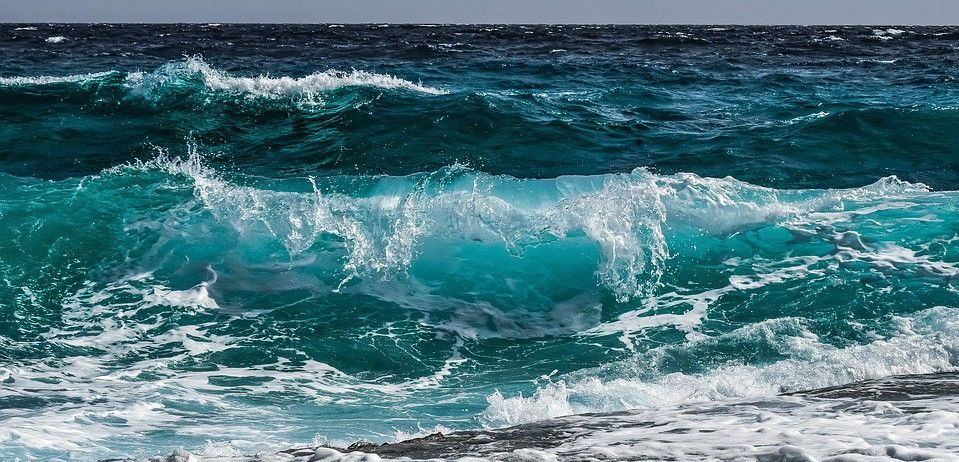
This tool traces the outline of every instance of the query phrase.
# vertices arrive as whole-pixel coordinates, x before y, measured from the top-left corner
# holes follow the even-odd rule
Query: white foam
[[[894,403],[870,402],[853,403],[848,400],[815,401],[797,397],[777,397],[758,401],[729,401],[674,407],[624,416],[568,418],[562,428],[568,436],[561,445],[540,450],[548,454],[581,460],[825,460],[956,460],[959,415],[956,400]],[[922,412],[909,411],[915,405],[926,406]]]
[[[45,39],[45,42],[54,44],[61,43],[68,40],[68,38],[64,36],[52,36]]]
[[[604,322],[589,329],[578,331],[582,335],[593,335],[602,336],[614,334],[623,334],[627,345],[631,345],[629,337],[652,328],[671,326],[685,332],[688,340],[693,341],[704,337],[696,330],[707,315],[710,306],[729,294],[757,290],[773,284],[780,284],[788,281],[813,277],[823,277],[825,270],[812,268],[824,261],[822,257],[790,257],[773,264],[757,262],[753,268],[755,272],[749,275],[732,275],[728,277],[729,285],[699,292],[682,293],[675,291],[658,294],[648,300],[644,307],[624,313],[612,321]],[[689,309],[682,313],[673,313],[676,308],[689,305]],[[740,262],[727,260],[724,264],[734,266],[738,266]]]
[[[592,376],[582,379],[561,380],[541,387],[531,396],[506,397],[498,392],[488,398],[489,406],[484,412],[484,419],[490,427],[503,427],[574,414],[661,407],[734,398],[749,398],[773,396],[781,392],[820,388],[873,378],[902,374],[929,373],[953,369],[959,345],[959,309],[935,307],[901,320],[903,327],[902,335],[862,345],[838,348],[819,342],[815,335],[783,336],[779,341],[789,359],[766,365],[730,365],[717,367],[704,374],[694,375],[672,373],[653,380],[619,378],[605,381]],[[746,335],[762,327],[761,323],[727,335]]]
[[[884,30],[880,29],[873,29],[873,37],[877,39],[885,41],[893,39],[896,36],[901,34],[906,31],[895,29],[888,29]]]
[[[208,265],[207,270],[209,275],[212,276],[211,280],[202,282],[188,289],[182,290],[171,290],[165,287],[155,285],[152,289],[152,293],[144,295],[144,301],[153,306],[161,305],[177,307],[182,307],[202,309],[218,309],[220,305],[209,295],[209,286],[217,282],[217,273]]]
[[[132,275],[105,286],[91,283],[75,295],[65,299],[60,311],[64,324],[44,332],[46,342],[78,348],[96,348],[86,356],[74,356],[25,365],[0,366],[0,379],[7,381],[0,390],[0,398],[11,396],[47,399],[53,395],[67,400],[67,404],[4,411],[4,425],[0,426],[0,447],[25,449],[24,453],[74,451],[76,457],[94,459],[116,454],[117,445],[136,441],[152,431],[173,432],[185,438],[192,435],[229,439],[245,453],[262,443],[241,444],[237,441],[266,442],[275,451],[294,444],[270,435],[271,427],[253,428],[242,422],[258,418],[266,422],[284,422],[281,410],[252,407],[238,402],[214,383],[217,377],[260,378],[243,389],[254,395],[297,395],[301,401],[325,404],[379,396],[378,400],[400,399],[413,389],[426,387],[445,378],[461,360],[454,356],[435,376],[406,384],[394,385],[356,379],[326,364],[308,359],[299,351],[295,362],[281,357],[271,364],[189,371],[175,365],[237,347],[243,339],[217,334],[219,320],[188,325],[171,324],[170,319],[205,309],[205,297],[196,297],[198,290],[172,291],[157,283],[149,273]],[[194,426],[182,412],[183,407],[203,407],[224,419]],[[154,349],[161,346],[167,353],[155,358],[148,355],[138,357],[134,352]],[[158,305],[175,308],[157,316],[153,309]],[[216,283],[215,276],[198,287],[208,287]],[[170,293],[191,292],[187,295],[170,298]]]
[[[824,111],[819,112],[810,114],[804,116],[800,116],[786,121],[787,124],[793,124],[799,122],[809,121],[822,119],[829,116],[831,113]]]
[[[819,399],[800,396],[779,396],[756,400],[731,400],[675,406],[655,410],[606,415],[581,415],[552,420],[546,427],[532,426],[480,435],[444,450],[444,460],[457,460],[461,462],[510,461],[550,462],[561,460],[684,460],[841,461],[916,460],[959,461],[959,399],[953,396],[930,399],[875,401],[867,399]],[[348,461],[381,461],[380,456],[359,452],[346,453],[318,446],[272,454],[259,452],[254,460],[267,462]],[[247,462],[253,460],[230,451],[218,450],[203,459],[209,462]],[[167,460],[187,461],[191,455],[183,451],[175,451]],[[406,456],[390,460],[409,460]]]
[[[899,59],[880,60],[868,59],[862,59],[864,60],[860,60],[860,62],[868,62],[880,64],[893,64],[899,61],[897,60]]]
[[[323,93],[347,87],[371,87],[409,91],[432,95],[447,94],[446,90],[416,83],[394,76],[353,69],[349,71],[329,70],[299,77],[261,75],[254,77],[235,76],[212,67],[197,56],[178,62],[170,63],[153,72],[132,72],[126,75],[126,85],[133,94],[145,97],[157,97],[170,86],[182,85],[184,80],[197,79],[208,90],[265,99],[292,98],[304,103],[319,103]],[[41,85],[63,83],[83,83],[121,74],[115,71],[63,76],[26,76],[0,77],[0,85]],[[66,37],[52,37],[46,40],[51,43],[61,43]]]
[[[153,73],[131,73],[127,79],[128,86],[136,93],[148,95],[162,90],[173,80],[198,77],[205,87],[211,90],[270,99],[295,97],[305,101],[318,102],[322,93],[346,87],[367,86],[388,89],[398,89],[434,95],[445,94],[446,90],[415,83],[389,75],[373,73],[355,69],[350,71],[329,70],[299,77],[261,75],[254,77],[235,76],[212,67],[198,57],[193,57],[181,62],[168,64]]]
[[[42,85],[66,83],[78,83],[82,84],[108,77],[116,73],[110,71],[103,72],[63,76],[27,76],[5,77],[0,77],[0,85],[8,86],[21,85]]]

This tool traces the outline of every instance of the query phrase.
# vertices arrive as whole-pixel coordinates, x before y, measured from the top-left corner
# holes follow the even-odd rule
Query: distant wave
[[[394,76],[353,69],[349,71],[329,70],[300,77],[262,75],[253,77],[237,76],[210,66],[201,57],[192,57],[181,61],[168,63],[154,71],[125,73],[115,71],[63,76],[24,76],[0,77],[0,86],[48,85],[69,83],[82,84],[97,83],[112,84],[111,78],[124,77],[121,85],[134,95],[151,98],[161,97],[164,93],[195,85],[198,90],[255,98],[276,99],[292,99],[304,102],[316,102],[323,93],[349,87],[371,87],[389,90],[401,90],[433,95],[445,94],[446,90],[416,83]]]
[[[61,76],[26,76],[0,77],[0,86],[37,86],[68,83],[75,84],[84,84],[99,81],[112,76],[122,75],[123,74],[115,71],[102,72]]]
[[[151,73],[133,73],[128,75],[127,84],[136,91],[161,89],[165,84],[191,78],[199,78],[208,89],[268,98],[297,97],[308,99],[316,97],[318,93],[354,86],[367,86],[388,89],[398,89],[435,95],[444,94],[444,90],[419,84],[393,76],[357,70],[345,71],[329,70],[298,78],[285,76],[275,77],[264,75],[253,77],[245,77],[235,76],[212,67],[198,57],[192,57],[182,62],[170,63]]]

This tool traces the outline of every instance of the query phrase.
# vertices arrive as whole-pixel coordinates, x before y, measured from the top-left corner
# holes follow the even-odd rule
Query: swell
[[[178,209],[198,211],[197,216],[175,219],[171,237],[192,249],[205,240],[215,252],[223,248],[200,235],[218,229],[218,239],[232,239],[241,251],[266,252],[260,258],[296,261],[306,255],[327,255],[338,269],[325,275],[331,287],[342,287],[354,279],[393,277],[417,269],[430,274],[430,259],[441,261],[444,246],[453,245],[465,260],[496,256],[508,263],[502,270],[524,272],[532,270],[524,258],[529,252],[551,260],[567,252],[593,264],[583,274],[595,272],[598,285],[620,302],[645,298],[659,291],[665,270],[686,271],[699,260],[727,255],[715,264],[733,269],[740,265],[735,248],[740,244],[783,260],[769,265],[766,275],[747,274],[729,277],[725,292],[760,287],[796,272],[815,274],[817,268],[852,260],[866,269],[888,267],[925,277],[954,277],[952,262],[932,259],[943,250],[917,249],[909,238],[922,223],[927,227],[919,233],[933,241],[948,230],[952,192],[933,193],[927,187],[888,177],[862,188],[823,190],[776,190],[729,179],[704,178],[693,174],[659,175],[640,168],[628,174],[559,177],[542,181],[484,174],[459,165],[404,177],[372,176],[333,176],[269,180],[237,176],[238,184],[205,164],[197,153],[185,158],[166,157],[116,167],[76,183],[77,191],[57,193],[72,201],[81,193],[94,202],[107,200],[145,180],[144,191],[131,197],[131,211],[157,201],[167,210],[122,226],[146,231],[144,242],[152,242]],[[67,203],[52,202],[44,213],[55,213]],[[742,250],[743,259],[755,254]],[[481,291],[495,294],[494,286]],[[797,246],[806,253],[793,254]]]
[[[844,190],[775,190],[727,179],[711,179],[689,174],[660,176],[639,168],[629,174],[535,180],[525,180],[484,174],[459,166],[403,177],[330,177],[283,181],[283,191],[233,184],[205,165],[196,154],[184,159],[165,157],[108,170],[107,174],[159,171],[188,179],[200,204],[216,219],[249,234],[266,233],[281,242],[291,260],[331,237],[342,242],[347,253],[343,268],[347,280],[357,275],[406,270],[417,256],[417,247],[424,241],[451,240],[503,247],[510,253],[521,257],[525,249],[562,241],[590,240],[600,248],[599,278],[622,302],[647,293],[656,283],[669,253],[666,244],[666,230],[676,235],[727,236],[764,227],[782,227],[795,234],[794,239],[823,239],[858,252],[870,250],[856,229],[832,229],[829,236],[818,215],[841,218],[873,213],[871,207],[899,209],[898,201],[932,201],[919,209],[935,212],[937,203],[950,195],[931,194],[925,185],[911,184],[890,176],[866,187]]]
[[[93,174],[112,165],[152,155],[152,145],[174,146],[187,136],[222,154],[209,160],[218,167],[239,168],[252,175],[280,176],[374,174],[405,175],[459,163],[490,173],[533,178],[627,172],[641,164],[662,173],[694,172],[703,176],[733,176],[752,183],[778,187],[830,188],[858,186],[891,174],[940,189],[956,189],[955,132],[956,108],[903,92],[883,104],[825,96],[818,101],[795,103],[795,93],[808,87],[808,81],[793,77],[783,84],[775,74],[757,80],[767,94],[755,107],[736,79],[710,72],[674,72],[647,64],[633,81],[611,80],[601,89],[586,84],[594,66],[575,64],[551,70],[529,64],[530,73],[573,72],[579,76],[573,88],[523,87],[523,82],[509,82],[505,88],[485,89],[469,83],[455,88],[446,84],[428,85],[388,75],[355,70],[319,72],[302,77],[276,76],[243,77],[214,68],[198,58],[170,62],[151,72],[107,72],[58,77],[0,77],[0,97],[6,103],[0,117],[9,129],[0,132],[0,169],[9,173],[55,179]],[[732,101],[722,108],[702,100],[695,91],[703,85],[729,90]]]

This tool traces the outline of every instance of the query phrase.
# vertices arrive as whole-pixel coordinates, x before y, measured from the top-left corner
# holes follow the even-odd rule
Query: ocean
[[[955,460],[959,448],[959,196],[959,27],[448,25],[113,25],[1,24],[0,29],[0,460],[250,460],[371,460],[405,457],[517,460]],[[437,433],[406,452],[398,442]]]

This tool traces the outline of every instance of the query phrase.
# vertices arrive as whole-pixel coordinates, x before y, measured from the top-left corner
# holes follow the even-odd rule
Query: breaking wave
[[[129,72],[111,71],[64,76],[24,76],[0,77],[0,86],[29,86],[58,84],[105,85],[123,89],[131,96],[153,100],[188,89],[195,91],[252,98],[275,99],[288,99],[300,102],[319,102],[324,93],[351,87],[368,87],[386,90],[398,90],[433,95],[445,94],[445,90],[416,83],[394,76],[353,69],[349,71],[329,70],[300,77],[262,75],[249,77],[235,75],[212,67],[199,57],[191,57],[181,61],[171,62],[151,72]]]
[[[340,286],[356,276],[406,271],[430,241],[472,242],[504,249],[519,260],[527,249],[550,244],[573,251],[595,249],[599,261],[595,269],[599,281],[622,302],[652,294],[657,288],[670,254],[667,232],[681,235],[692,232],[719,239],[764,226],[782,227],[792,234],[814,233],[837,244],[835,256],[892,265],[896,263],[843,240],[861,238],[826,226],[833,220],[908,206],[894,201],[935,196],[922,184],[912,184],[890,177],[861,188],[830,190],[777,190],[752,185],[732,179],[703,178],[692,174],[656,175],[640,168],[628,174],[534,180],[488,175],[459,166],[402,177],[327,177],[288,181],[287,192],[233,184],[203,165],[201,157],[195,154],[183,159],[165,156],[112,169],[107,174],[159,171],[189,178],[196,197],[213,216],[248,237],[267,235],[282,242],[289,258],[296,259],[319,243],[333,239],[343,244],[345,255]],[[927,270],[951,275],[957,271],[948,265],[927,264]],[[740,290],[753,283],[748,276],[730,279]],[[908,265],[908,255],[898,260],[899,265]]]

